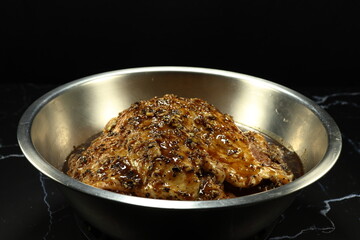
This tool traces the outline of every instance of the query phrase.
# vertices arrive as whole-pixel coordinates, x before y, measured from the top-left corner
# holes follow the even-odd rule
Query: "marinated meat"
[[[283,159],[284,152],[279,146],[267,142],[263,136],[253,131],[243,132],[236,125],[230,115],[222,113],[212,105],[198,98],[184,98],[169,94],[162,97],[156,97],[146,101],[137,102],[114,118],[109,121],[100,135],[90,142],[89,146],[79,148],[69,155],[67,162],[68,166],[67,174],[72,177],[92,186],[124,194],[157,199],[190,200],[209,200],[229,198],[253,192],[262,191],[283,185],[292,181],[294,176],[287,166]]]

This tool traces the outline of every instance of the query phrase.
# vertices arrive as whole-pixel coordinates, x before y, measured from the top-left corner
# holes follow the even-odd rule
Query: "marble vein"
[[[40,171],[39,173],[40,177],[39,178],[41,185],[42,190],[44,194],[43,200],[47,208],[47,210],[49,218],[48,227],[47,231],[43,237],[43,240],[46,240],[51,230],[52,225],[53,221],[53,213],[51,210],[51,206],[49,202],[48,201],[48,194],[45,185],[46,176],[44,176]]]
[[[360,198],[360,194],[353,193],[337,198],[327,199],[322,202],[324,207],[318,213],[325,218],[328,224],[325,226],[318,226],[315,224],[299,230],[299,231],[293,234],[289,235],[275,236],[268,239],[270,240],[295,239],[301,236],[306,233],[311,232],[320,232],[324,234],[329,234],[336,230],[336,226],[334,221],[328,216],[329,213],[332,209],[332,204],[338,202],[346,201],[350,199]],[[313,96],[314,101],[318,104],[324,109],[328,109],[335,106],[348,106],[360,109],[360,105],[358,99],[360,96],[360,92],[340,92],[321,96]],[[353,147],[356,152],[360,154],[360,143],[356,142],[351,139],[344,136],[348,143]],[[327,192],[325,188],[320,182],[318,184],[323,192]]]
[[[345,99],[340,99],[343,97],[356,97],[360,96],[360,92],[342,92],[338,93],[335,93],[327,95],[321,96],[313,96],[314,101],[318,104],[325,109],[335,106],[341,105],[341,106],[345,105],[349,105],[358,108],[360,108],[360,105],[355,101],[349,101]]]
[[[48,224],[47,229],[42,239],[45,240],[49,238],[49,235],[52,229],[53,224],[54,220],[53,215],[58,212],[66,208],[63,206],[59,207],[61,208],[54,211],[53,211],[51,206],[48,192],[46,188],[46,182],[49,178],[40,172],[39,173],[39,178],[40,186],[42,190],[43,194],[43,201],[46,207],[46,212],[47,210],[49,221],[48,219]],[[0,154],[0,160],[2,160],[12,158],[25,158],[25,154],[12,153],[8,153],[10,154]],[[17,145],[19,144],[5,145],[0,144],[0,149],[10,148],[14,148],[19,146]],[[4,219],[0,218],[1,221],[5,221]]]
[[[25,156],[22,154],[9,154],[7,155],[0,155],[0,160],[6,159],[9,158],[14,158],[12,157],[17,158],[22,158]]]
[[[4,154],[6,155],[0,154],[0,160],[11,158],[21,158],[25,157],[24,154],[10,153],[12,154]],[[18,144],[5,145],[1,144],[0,145],[0,149],[4,149],[9,148],[18,147]]]
[[[349,138],[347,138],[347,140],[357,153],[360,154],[360,142],[356,142]]]
[[[312,225],[306,228],[302,229],[298,232],[292,235],[287,235],[271,237],[270,236],[269,240],[293,239],[295,239],[300,236],[307,232],[314,231],[321,232],[325,234],[328,234],[332,232],[336,229],[335,223],[328,217],[328,214],[331,210],[331,203],[344,201],[355,198],[360,198],[360,194],[350,194],[345,196],[337,198],[325,200],[323,202],[325,206],[324,208],[319,211],[319,213],[327,219],[329,223],[329,225],[324,227],[319,227],[315,225]]]

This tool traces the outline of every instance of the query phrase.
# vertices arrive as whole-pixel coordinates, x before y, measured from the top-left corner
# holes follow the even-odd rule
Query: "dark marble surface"
[[[360,87],[332,88],[328,89],[323,88],[302,87],[296,90],[312,99],[330,113],[340,127],[343,137],[343,148],[340,158],[332,170],[317,182],[300,192],[293,204],[284,212],[275,225],[268,239],[274,240],[287,239],[326,239],[330,240],[341,239],[360,239],[360,134]],[[81,229],[81,225],[61,193],[52,180],[38,172],[26,159],[19,148],[16,137],[17,124],[23,112],[33,101],[57,85],[48,84],[0,84],[1,93],[0,98],[0,190],[0,239],[86,239],[85,235]],[[102,235],[98,239],[105,239]]]

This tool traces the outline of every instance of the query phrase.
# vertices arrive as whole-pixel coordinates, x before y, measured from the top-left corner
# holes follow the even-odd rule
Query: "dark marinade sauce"
[[[260,131],[252,129],[253,128],[243,126],[238,123],[236,123],[236,124],[240,130],[244,132],[249,131],[256,132],[263,136],[269,144],[272,144],[278,147],[283,151],[284,155],[283,161],[287,164],[287,166],[291,171],[294,175],[294,180],[304,175],[304,168],[302,162],[300,158],[295,152],[290,150],[278,141]]]
[[[265,138],[269,145],[272,144],[280,148],[283,153],[284,158],[283,159],[286,164],[288,168],[294,175],[294,180],[304,175],[304,168],[301,160],[299,156],[295,152],[290,150],[276,140],[261,132],[250,128],[241,126],[237,123],[238,128],[244,132],[248,131],[252,131],[256,132],[260,134]],[[233,186],[226,182],[224,182],[224,186],[226,191],[234,194],[238,197],[258,193],[277,188],[270,180],[263,180],[261,183],[253,187],[247,188],[238,188]]]

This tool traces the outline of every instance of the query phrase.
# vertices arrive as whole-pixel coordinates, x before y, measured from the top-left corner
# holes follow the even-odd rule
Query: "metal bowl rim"
[[[31,104],[23,114],[19,122],[17,136],[20,147],[28,161],[43,174],[65,186],[80,192],[102,198],[123,203],[145,207],[169,209],[203,209],[250,205],[288,195],[298,191],[315,182],[327,173],[333,166],[336,162],[340,154],[342,146],[342,140],[340,131],[336,123],[328,113],[311,100],[299,93],[286,87],[264,79],[240,73],[214,69],[193,67],[163,66],[165,67],[146,67],[118,70],[101,73],[78,79],[62,85],[50,91],[39,98]],[[311,110],[320,120],[323,124],[328,134],[328,147],[322,160],[312,169],[303,176],[288,184],[268,191],[241,197],[221,200],[201,201],[183,201],[171,200],[151,199],[120,194],[96,188],[82,183],[68,176],[47,162],[37,151],[31,140],[31,132],[32,122],[38,113],[48,102],[72,88],[94,81],[100,81],[106,77],[115,76],[123,74],[140,73],[145,72],[186,72],[216,75],[234,78],[238,78],[244,81],[250,81],[254,84],[259,84],[290,96]]]

